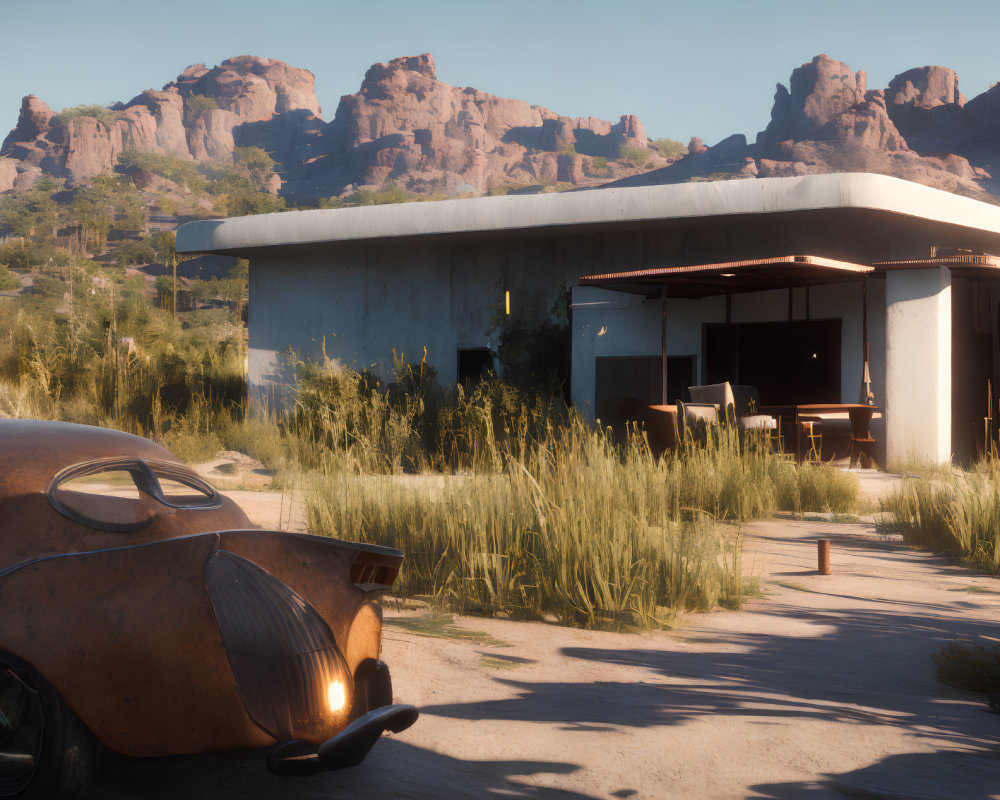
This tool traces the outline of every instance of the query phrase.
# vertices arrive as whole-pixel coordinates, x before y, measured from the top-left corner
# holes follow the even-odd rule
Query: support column
[[[668,361],[667,338],[667,292],[665,284],[661,289],[661,404],[668,405]]]
[[[885,399],[887,459],[889,466],[910,459],[942,464],[951,458],[951,359],[952,355],[951,318],[951,274],[949,268],[888,271],[886,278],[886,395]]]

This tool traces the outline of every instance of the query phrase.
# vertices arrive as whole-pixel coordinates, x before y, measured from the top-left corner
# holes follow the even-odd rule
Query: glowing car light
[[[335,713],[340,711],[346,706],[346,693],[343,683],[335,680],[329,684],[327,692],[327,698],[330,711]]]

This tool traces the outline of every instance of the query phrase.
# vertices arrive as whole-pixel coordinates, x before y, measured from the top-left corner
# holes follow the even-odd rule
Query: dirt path
[[[423,716],[411,730],[381,741],[360,768],[306,778],[280,779],[266,773],[257,755],[188,758],[128,763],[106,771],[94,797],[278,798],[381,797],[642,798],[819,798],[844,796],[973,799],[1000,796],[1000,717],[986,713],[982,697],[949,689],[935,680],[930,654],[948,640],[1000,635],[1000,582],[876,536],[869,525],[773,521],[748,526],[745,568],[758,578],[767,596],[748,602],[745,611],[693,615],[677,630],[640,635],[587,632],[548,625],[456,617],[457,627],[490,635],[494,642],[421,635],[405,627],[416,612],[388,611],[384,655],[393,671],[397,700],[418,704]],[[833,539],[832,576],[814,575],[816,537]]]

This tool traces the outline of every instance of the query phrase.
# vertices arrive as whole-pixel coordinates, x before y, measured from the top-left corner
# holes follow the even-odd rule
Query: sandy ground
[[[491,635],[497,644],[419,636],[399,624],[419,612],[387,610],[384,658],[392,667],[397,701],[415,703],[423,715],[411,730],[383,739],[358,768],[303,778],[278,778],[265,771],[258,753],[111,763],[104,771],[92,797],[139,798],[503,797],[508,798],[824,798],[829,797],[1000,798],[1000,717],[986,713],[983,697],[950,689],[936,681],[930,656],[944,642],[1000,636],[1000,581],[878,536],[871,525],[777,520],[747,525],[745,571],[758,579],[767,596],[749,601],[743,611],[690,615],[674,630],[638,635],[586,632],[552,625],[456,617],[458,627]],[[815,575],[817,537],[832,539],[832,576]]]

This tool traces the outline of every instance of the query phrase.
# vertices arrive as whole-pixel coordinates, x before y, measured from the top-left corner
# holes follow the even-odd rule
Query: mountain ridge
[[[191,65],[160,90],[150,89],[108,108],[84,107],[56,113],[34,94],[24,97],[17,123],[0,147],[0,191],[23,191],[47,173],[75,187],[117,167],[120,155],[134,149],[195,161],[232,161],[236,147],[259,147],[269,152],[278,166],[266,189],[303,204],[393,184],[416,195],[453,196],[577,187],[810,174],[844,170],[881,172],[997,203],[994,173],[1000,174],[1000,86],[966,100],[953,69],[934,66],[911,68],[895,76],[884,89],[868,89],[866,73],[822,54],[792,71],[788,86],[778,83],[768,125],[752,143],[739,133],[707,147],[695,136],[685,152],[664,152],[647,138],[639,117],[624,114],[617,122],[590,117],[569,118],[540,105],[438,81],[433,57],[428,53],[377,63],[368,69],[357,92],[342,97],[331,120],[324,121],[311,72],[280,61],[252,56],[235,56],[214,67]]]

